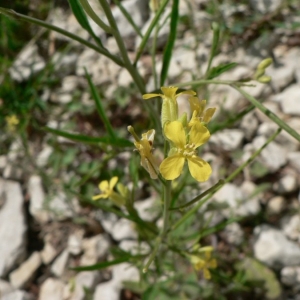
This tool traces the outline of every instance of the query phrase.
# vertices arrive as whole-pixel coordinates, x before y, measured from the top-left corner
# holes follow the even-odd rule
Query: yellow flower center
[[[177,152],[186,158],[191,157],[195,157],[196,155],[196,147],[194,143],[190,143],[192,144],[187,144],[182,148],[177,148]]]

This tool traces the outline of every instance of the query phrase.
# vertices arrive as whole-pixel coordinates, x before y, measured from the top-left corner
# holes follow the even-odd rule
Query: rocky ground
[[[102,271],[76,272],[69,267],[91,265],[111,258],[110,247],[117,244],[122,250],[134,252],[140,245],[137,240],[137,235],[130,221],[81,205],[78,198],[64,189],[64,184],[79,175],[73,172],[81,159],[92,163],[95,158],[80,144],[78,152],[68,152],[67,162],[59,161],[60,170],[52,177],[48,175],[58,166],[53,165],[53,157],[59,148],[63,152],[70,148],[70,142],[60,137],[54,142],[51,134],[38,135],[32,128],[28,148],[29,154],[24,151],[24,142],[20,137],[8,138],[6,133],[2,134],[1,141],[7,151],[0,151],[0,294],[2,300],[74,300],[93,299],[98,300],[141,299],[122,285],[123,280],[138,281],[141,271],[125,262]],[[231,217],[243,217],[245,221],[232,223],[219,233],[214,235],[217,252],[226,254],[235,249],[240,249],[240,257],[244,257],[246,252],[251,253],[274,274],[273,293],[266,295],[266,299],[300,299],[300,144],[283,131],[261,154],[256,162],[246,169],[237,180],[224,186],[211,201],[227,207],[215,210],[211,223],[216,224]],[[106,58],[56,33],[52,33],[40,42],[30,41],[17,58],[8,73],[12,80],[22,84],[49,66],[48,58],[55,62],[52,76],[58,81],[54,87],[43,87],[40,91],[41,100],[52,109],[46,120],[34,115],[43,124],[53,128],[68,128],[77,132],[94,133],[93,120],[86,120],[80,110],[91,112],[94,108],[84,75],[84,66],[88,70],[97,86],[103,86],[104,99],[112,99],[124,89],[132,89],[132,82],[127,72]],[[273,77],[270,84],[259,84],[245,89],[258,99],[263,99],[264,105],[300,133],[300,31],[292,28],[292,24],[300,22],[299,16],[291,16],[287,8],[280,13],[286,28],[277,28],[263,35],[254,36],[253,41],[247,46],[238,34],[222,46],[222,50],[213,63],[238,62],[238,66],[220,77],[224,79],[242,79],[253,73],[257,65],[263,58],[273,55],[275,62],[266,72]],[[278,126],[258,110],[253,110],[238,123],[213,135],[204,151],[204,158],[211,161],[213,173],[207,186],[214,184],[225,174],[239,166],[275,132]],[[169,83],[191,80],[194,76],[201,76],[205,70],[210,49],[211,35],[209,30],[211,15],[200,9],[207,1],[196,1],[193,16],[196,30],[205,32],[199,44],[193,31],[180,24],[181,37],[177,42],[170,66]],[[233,115],[247,104],[246,99],[228,86],[211,86],[205,92],[210,105],[218,108],[217,118]],[[86,32],[81,29],[73,15],[58,7],[51,11],[47,21],[87,38]],[[149,15],[145,14],[146,1],[124,0],[124,4],[143,32],[149,22]],[[116,7],[114,14],[129,51],[132,55],[139,39]],[[158,214],[148,209],[156,205],[157,196],[154,192],[147,196],[141,191],[140,199],[134,204],[143,218],[150,221],[154,220]],[[121,104],[125,116],[115,119],[116,127],[122,127],[129,120],[131,125],[144,113],[132,103],[126,102]],[[148,82],[148,91],[152,90],[154,85],[151,73],[151,60],[149,55],[144,55],[138,67],[141,73]],[[220,9],[229,24],[236,14],[247,15],[249,7],[245,5],[224,6]],[[253,9],[269,17],[284,2],[272,0],[269,7],[263,7],[262,2],[250,1]],[[117,52],[115,41],[95,26],[96,33],[112,52]],[[125,167],[131,152],[126,152],[108,164],[112,168],[122,160]],[[159,48],[166,42],[169,27],[165,26],[159,35]],[[180,11],[181,17],[188,16],[191,12],[187,4],[182,1]],[[63,53],[56,50],[59,44],[69,44],[68,50]],[[161,54],[157,55],[157,69],[161,68]],[[249,27],[247,33],[255,34],[255,29]],[[75,126],[68,121],[75,117]],[[116,116],[120,116],[121,112],[115,109]],[[186,109],[183,101],[180,109]],[[82,106],[76,107],[78,100]]]

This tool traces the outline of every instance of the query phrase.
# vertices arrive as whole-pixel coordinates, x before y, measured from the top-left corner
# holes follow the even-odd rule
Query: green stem
[[[250,95],[242,89],[235,85],[231,86],[238,91],[248,100],[256,107],[274,122],[280,127],[292,136],[298,141],[300,142],[300,136],[296,131],[283,121],[275,114],[268,109],[256,99],[252,96]]]
[[[88,47],[105,56],[109,58],[113,61],[118,65],[124,68],[124,64],[121,59],[105,50],[106,49],[102,49],[95,45],[85,40],[78,36],[67,31],[56,26],[43,21],[15,12],[15,11],[2,8],[0,8],[0,13],[4,13],[3,14],[8,16],[35,24],[45,28],[59,33]]]
[[[263,146],[259,149],[245,162],[232,173],[225,179],[223,184],[221,185],[202,200],[185,214],[172,226],[171,230],[175,230],[177,228],[198,211],[199,208],[206,202],[219,190],[227,183],[234,179],[238,174],[256,158],[268,144],[274,140],[282,130],[280,127],[266,142]]]
[[[149,267],[153,261],[161,244],[165,237],[167,232],[168,232],[169,226],[170,211],[169,209],[171,201],[171,181],[167,181],[165,186],[164,187],[164,198],[163,223],[163,227],[161,231],[159,236],[156,239],[156,241],[152,252],[148,260],[143,269],[143,273],[147,272]]]
[[[163,12],[169,1],[170,0],[164,0],[161,4],[151,23],[148,28],[138,48],[136,56],[134,63],[134,65],[136,65],[143,52],[144,49],[148,41],[152,31],[155,26],[158,22],[160,17]]]
[[[124,43],[123,39],[120,34],[119,30],[113,15],[111,11],[111,9],[107,1],[105,0],[99,0],[100,3],[104,11],[110,25],[113,29],[114,30],[113,34],[116,40],[118,46],[126,68],[131,75],[137,86],[139,90],[142,94],[146,93],[145,85],[140,75],[137,71],[135,67],[132,65],[128,55],[128,53]]]

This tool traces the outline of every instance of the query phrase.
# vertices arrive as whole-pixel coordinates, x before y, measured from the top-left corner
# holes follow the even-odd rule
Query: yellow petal
[[[210,134],[207,128],[199,121],[200,122],[195,122],[190,131],[190,136],[189,143],[191,143],[195,144],[195,148],[196,148],[208,141],[209,137],[210,139]]]
[[[108,198],[108,195],[104,194],[100,194],[95,196],[94,197],[93,195],[92,200],[97,200],[103,198],[103,199]]]
[[[185,95],[197,95],[195,94],[197,93],[192,90],[188,90],[181,92],[176,95],[177,98],[179,95],[187,94]]]
[[[205,112],[203,119],[203,122],[208,123],[209,123],[214,114],[216,110],[216,108],[208,108]]]
[[[146,100],[147,99],[153,98],[156,97],[161,97],[164,95],[152,93],[148,93],[150,94],[145,94],[141,97]]]
[[[178,148],[182,148],[185,146],[186,142],[186,137],[184,129],[182,123],[178,121],[172,121],[174,122],[167,123],[164,128],[164,132],[167,138],[173,142]]]
[[[203,270],[204,278],[208,280],[211,279],[211,275],[209,270],[206,268],[204,269]]]
[[[207,181],[210,176],[212,172],[211,166],[205,161],[202,159],[198,157],[190,158],[189,156],[188,160],[188,164],[189,170],[193,178],[195,178],[197,181],[202,182]]]
[[[116,184],[118,180],[118,178],[119,177],[115,176],[113,177],[112,177],[109,183],[109,189],[112,190],[113,190],[113,189]]]
[[[173,180],[180,176],[180,175],[182,171],[185,160],[183,156],[175,154],[175,155],[169,157],[164,160],[161,164],[159,170],[160,168],[160,172],[163,177],[168,180]]]
[[[98,187],[99,187],[100,190],[103,191],[103,192],[108,190],[109,188],[109,184],[107,180],[103,180],[105,181],[101,181]]]
[[[170,86],[171,87],[161,87],[161,89],[163,93],[166,96],[164,97],[171,98],[175,98],[176,92],[178,89],[178,87],[174,87]]]
[[[209,268],[215,269],[217,266],[217,260],[215,259],[211,259],[213,260],[210,260],[209,264]]]

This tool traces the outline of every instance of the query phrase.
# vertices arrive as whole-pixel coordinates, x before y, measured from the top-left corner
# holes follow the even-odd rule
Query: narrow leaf
[[[209,72],[207,79],[212,79],[233,68],[238,64],[234,62],[232,63],[226,64],[217,66],[212,68]]]
[[[104,109],[100,98],[96,88],[91,79],[91,78],[86,69],[85,70],[86,78],[87,78],[89,86],[90,86],[92,96],[95,102],[97,110],[101,119],[102,120],[107,131],[111,138],[114,139],[116,136],[113,128],[106,114]]]
[[[112,139],[111,137],[90,137],[85,135],[70,133],[60,130],[47,127],[42,128],[47,131],[56,135],[64,137],[73,141],[91,144],[97,144],[101,143],[114,146],[121,147],[133,147],[132,142],[122,138],[116,138]]]
[[[88,271],[99,270],[104,269],[110,266],[119,264],[125,262],[127,262],[130,258],[130,256],[124,256],[124,257],[116,259],[112,261],[110,261],[99,263],[93,265],[87,266],[78,267],[70,268],[71,270],[80,271]]]
[[[179,16],[179,0],[174,0],[173,2],[171,16],[170,28],[170,32],[168,40],[164,51],[163,58],[163,63],[161,72],[160,85],[161,86],[163,86],[168,74],[168,71],[172,55],[173,49],[176,39],[177,31],[177,27]]]

